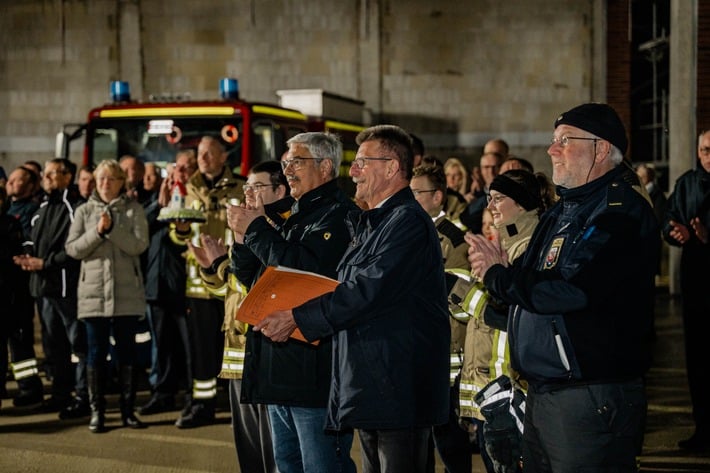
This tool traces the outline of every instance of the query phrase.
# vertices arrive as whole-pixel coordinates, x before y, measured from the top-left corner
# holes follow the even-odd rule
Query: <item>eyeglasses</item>
[[[490,195],[492,194],[487,194],[486,196],[488,204],[489,203],[493,202],[493,205],[498,206],[501,202],[507,198],[508,198],[508,196],[501,194],[497,194],[494,196]]]
[[[579,140],[592,141],[596,142],[602,139],[598,138],[576,137],[572,136],[563,136],[559,138],[553,137],[550,142],[550,145],[558,144],[563,148],[568,146],[570,140]]]
[[[701,154],[710,154],[710,147],[700,147],[699,150]]]
[[[437,191],[437,189],[422,190],[412,189],[411,190],[415,197],[421,194],[426,193],[433,193]]]
[[[260,192],[263,187],[268,187],[272,185],[268,184],[257,183],[255,184],[245,184],[243,187],[244,192]]]
[[[320,158],[312,157],[301,157],[297,156],[291,159],[285,159],[281,161],[282,170],[286,170],[287,167],[292,166],[293,170],[298,170],[305,166],[305,160],[316,160]]]
[[[45,172],[44,175],[46,177],[52,177],[61,174],[65,174],[68,172],[65,170],[53,170],[51,171]]]
[[[394,158],[384,157],[361,157],[353,160],[352,166],[362,169],[367,165],[367,161],[390,161]]]

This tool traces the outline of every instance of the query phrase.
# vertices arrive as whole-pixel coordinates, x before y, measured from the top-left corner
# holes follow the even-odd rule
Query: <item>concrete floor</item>
[[[111,472],[158,473],[238,472],[229,423],[229,409],[225,393],[220,391],[217,424],[190,430],[178,430],[173,424],[179,411],[142,417],[149,427],[143,430],[121,429],[116,394],[108,397],[107,424],[111,431],[101,435],[92,434],[87,430],[88,419],[61,421],[53,414],[37,413],[34,408],[14,408],[10,399],[4,400],[0,415],[0,472],[67,473]],[[677,442],[693,433],[684,368],[682,334],[678,301],[661,292],[657,298],[657,325],[658,339],[656,359],[648,377],[649,413],[647,432],[641,463],[641,472],[710,472],[710,453],[702,455],[689,455],[677,449]],[[149,392],[143,389],[139,394],[138,406],[148,399]],[[356,442],[353,449],[353,456],[359,467],[359,447]],[[477,456],[474,460],[474,472],[484,472]],[[11,395],[15,389],[14,382],[7,384]],[[443,467],[438,462],[436,473],[444,473]]]

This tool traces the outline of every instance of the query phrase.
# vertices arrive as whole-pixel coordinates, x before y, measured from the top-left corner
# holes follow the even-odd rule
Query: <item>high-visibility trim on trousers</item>
[[[193,380],[193,399],[211,399],[217,396],[217,378],[213,378],[208,380]]]
[[[17,380],[25,379],[38,374],[39,372],[37,359],[33,358],[23,360],[11,363],[11,367],[13,372],[14,379]]]

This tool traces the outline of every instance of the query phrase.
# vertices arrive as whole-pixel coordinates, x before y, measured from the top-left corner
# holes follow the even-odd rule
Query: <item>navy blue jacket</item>
[[[320,297],[294,309],[296,323],[307,339],[317,339],[333,335],[333,358],[335,365],[329,400],[326,429],[341,430],[350,428],[369,429],[395,429],[418,428],[445,423],[448,419],[450,330],[443,262],[438,234],[431,219],[414,198],[410,188],[406,187],[388,199],[381,207],[351,216],[352,241],[338,268],[338,279],[341,283],[333,293]]]
[[[632,187],[629,170],[623,164],[594,181],[574,189],[557,188],[561,199],[542,216],[525,253],[509,268],[494,264],[485,275],[484,283],[495,296],[512,305],[509,319],[508,332],[512,366],[535,388],[548,389],[571,383],[590,383],[632,379],[643,375],[651,363],[655,283],[654,277],[658,259],[660,234],[656,218],[648,201]]]

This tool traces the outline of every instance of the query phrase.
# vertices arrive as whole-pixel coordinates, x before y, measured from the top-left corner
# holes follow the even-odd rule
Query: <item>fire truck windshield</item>
[[[242,131],[242,121],[240,117],[218,118],[174,118],[162,119],[139,117],[131,118],[100,118],[93,120],[87,130],[87,143],[88,162],[95,164],[106,159],[118,159],[122,156],[128,154],[135,156],[145,162],[154,162],[161,166],[173,161],[177,151],[187,148],[196,149],[201,138],[206,135],[220,137],[228,152],[228,162],[231,169],[238,172],[241,165]],[[257,141],[270,139],[270,137],[258,135],[254,138]],[[257,156],[255,162],[265,159]],[[259,149],[268,149],[266,145]]]

